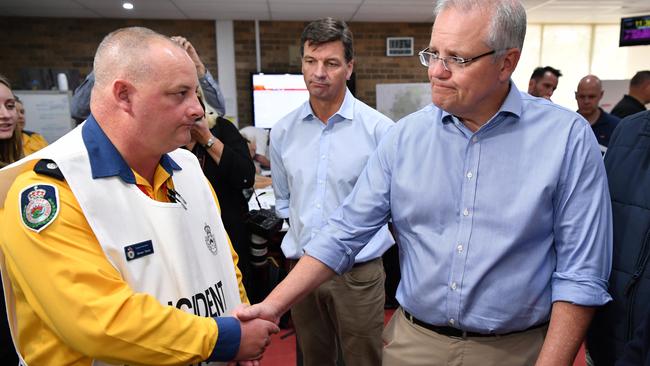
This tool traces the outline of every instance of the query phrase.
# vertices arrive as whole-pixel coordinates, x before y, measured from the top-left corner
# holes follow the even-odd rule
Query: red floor
[[[272,340],[271,344],[267,349],[261,363],[264,366],[289,366],[296,365],[296,351],[295,347],[296,343],[295,335],[292,330],[283,329],[279,334],[272,336]],[[574,363],[574,366],[586,366],[585,359],[584,347],[582,347],[579,352]],[[385,317],[386,321],[392,316],[393,310],[387,310]]]

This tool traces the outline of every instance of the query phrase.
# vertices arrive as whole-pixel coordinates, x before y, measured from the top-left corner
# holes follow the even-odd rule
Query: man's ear
[[[500,76],[501,81],[508,81],[511,77],[515,70],[521,55],[521,51],[516,48],[511,48],[506,51],[501,65]]]
[[[112,88],[112,93],[114,101],[119,108],[127,112],[130,112],[132,108],[132,101],[134,89],[133,85],[129,81],[119,79],[114,81]]]
[[[350,78],[353,72],[354,66],[354,59],[352,59],[348,64],[347,62],[348,68],[346,74],[346,80],[350,80]]]

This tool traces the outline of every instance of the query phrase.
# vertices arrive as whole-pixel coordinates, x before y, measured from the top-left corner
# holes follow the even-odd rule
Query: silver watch
[[[213,137],[210,137],[204,146],[206,149],[210,149],[214,144],[215,142]]]

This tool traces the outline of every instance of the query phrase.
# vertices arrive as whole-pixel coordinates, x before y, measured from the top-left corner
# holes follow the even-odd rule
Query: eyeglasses
[[[454,56],[440,57],[438,52],[430,52],[428,47],[426,48],[418,53],[420,61],[423,66],[428,67],[436,61],[442,61],[443,66],[446,71],[451,71],[463,68],[466,65],[482,57],[494,54],[498,51],[494,50],[490,51],[471,58],[465,58]]]

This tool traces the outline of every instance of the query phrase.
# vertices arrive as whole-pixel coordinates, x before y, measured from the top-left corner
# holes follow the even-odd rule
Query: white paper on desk
[[[272,187],[265,187],[267,188],[256,189],[255,192],[257,195],[257,201],[254,193],[251,197],[248,203],[249,210],[264,209],[270,209],[274,208],[275,204],[275,199]],[[258,199],[259,201],[259,206],[258,203]]]

